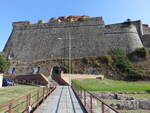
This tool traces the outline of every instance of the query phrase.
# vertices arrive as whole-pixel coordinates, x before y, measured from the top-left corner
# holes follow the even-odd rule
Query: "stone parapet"
[[[51,22],[46,23],[42,20],[39,20],[38,23],[34,24],[29,21],[23,21],[17,22],[13,22],[13,26],[15,30],[26,30],[39,29],[54,28],[58,28],[73,27],[88,26],[92,26],[96,25],[95,26],[99,25],[100,26],[104,26],[104,22],[102,18],[103,17],[95,17],[91,18],[87,19],[89,20],[77,21],[58,21],[54,22],[50,21]]]

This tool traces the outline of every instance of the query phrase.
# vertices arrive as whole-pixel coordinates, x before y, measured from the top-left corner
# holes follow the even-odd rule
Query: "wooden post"
[[[32,105],[31,104],[31,93],[29,93],[28,98],[28,106]]]
[[[84,91],[84,105],[86,108],[86,91]]]
[[[9,106],[9,112],[7,113],[12,113],[12,103],[10,103]]]
[[[47,88],[47,97],[49,93],[49,88]]]
[[[90,93],[90,112],[93,113],[92,110],[93,109],[92,106],[92,95]]]
[[[37,90],[37,101],[39,101],[39,90]]]
[[[28,94],[26,97],[26,112],[28,113],[28,102],[29,104],[28,99]]]
[[[49,89],[49,93],[53,92],[52,91],[52,89]]]
[[[83,103],[82,98],[82,88],[81,91],[81,100]]]
[[[45,88],[43,88],[43,98],[44,100],[44,96]]]
[[[102,109],[101,108],[102,112],[103,113],[104,113],[104,103],[103,102],[101,103],[102,107],[101,105]]]

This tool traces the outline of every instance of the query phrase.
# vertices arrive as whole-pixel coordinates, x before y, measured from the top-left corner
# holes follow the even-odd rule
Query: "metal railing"
[[[24,96],[18,98],[9,102],[9,103],[4,105],[0,105],[0,113],[29,113],[35,110],[35,108],[37,108],[44,99],[55,90],[56,87],[54,87],[48,88],[44,87],[42,88],[41,88],[30,93]]]
[[[88,113],[120,113],[115,109],[111,107],[111,106],[107,104],[98,97],[95,95],[89,92],[83,88],[74,84],[73,82],[72,84],[72,88],[77,97],[77,99],[78,97],[80,101],[83,106],[84,106]]]

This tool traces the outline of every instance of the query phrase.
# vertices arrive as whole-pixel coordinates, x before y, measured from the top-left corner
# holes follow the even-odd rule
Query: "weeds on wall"
[[[4,73],[7,72],[8,69],[10,65],[10,63],[9,58],[8,60],[5,56],[1,55],[0,56],[0,73]]]

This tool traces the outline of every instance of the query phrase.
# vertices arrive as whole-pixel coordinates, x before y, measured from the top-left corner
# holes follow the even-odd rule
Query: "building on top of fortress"
[[[142,24],[140,20],[136,21],[132,21],[128,20],[128,21],[122,23],[109,25],[105,25],[102,17],[77,16],[64,16],[66,17],[53,18],[52,17],[48,23],[46,23],[42,20],[40,20],[35,24],[29,21],[13,22],[13,29],[11,34],[9,38],[3,51],[7,57],[17,60],[27,62],[32,62],[38,60],[53,58],[69,58],[69,50],[71,53],[71,58],[78,58],[86,56],[95,56],[106,53],[112,48],[121,48],[128,53],[133,51],[137,48],[140,48],[144,46],[148,48],[150,47],[150,26]]]

